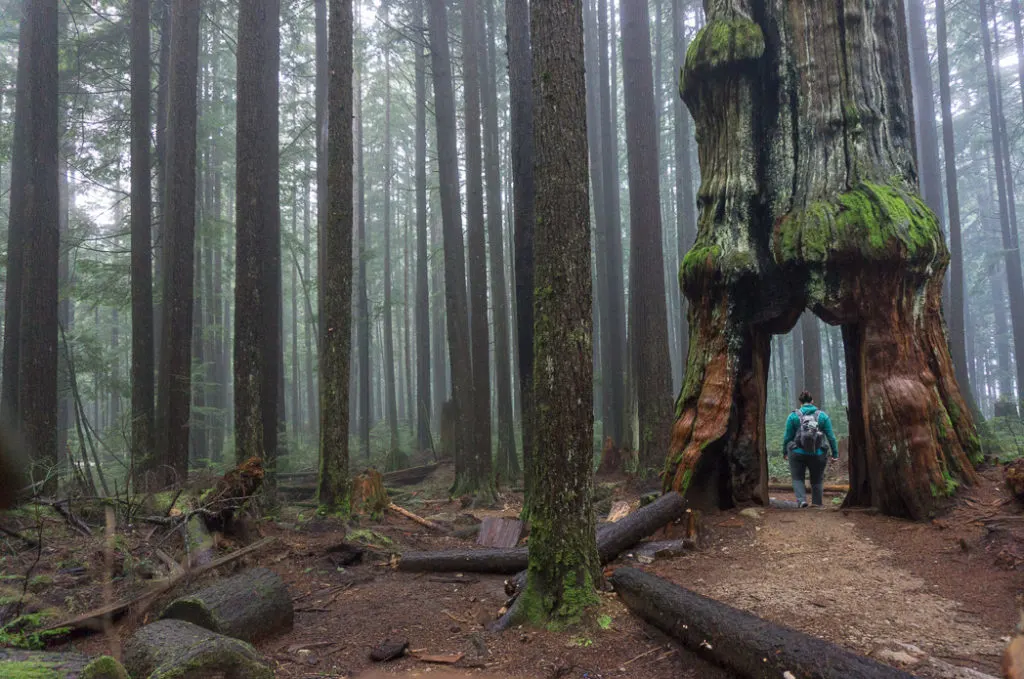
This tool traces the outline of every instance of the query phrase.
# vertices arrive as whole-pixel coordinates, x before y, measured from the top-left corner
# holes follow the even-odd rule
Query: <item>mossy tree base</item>
[[[727,0],[707,3],[708,23],[688,51],[680,92],[696,119],[702,173],[700,226],[696,244],[683,261],[679,277],[690,304],[690,352],[667,463],[665,486],[690,493],[690,501],[725,507],[751,500],[766,501],[766,444],[763,426],[771,334],[789,331],[805,308],[843,329],[849,393],[851,491],[846,504],[874,506],[888,514],[917,518],[929,517],[960,485],[975,481],[974,463],[982,452],[973,419],[957,385],[941,318],[941,283],[949,258],[936,218],[918,197],[902,3],[897,0],[846,0],[842,3],[794,0],[785,3]]]

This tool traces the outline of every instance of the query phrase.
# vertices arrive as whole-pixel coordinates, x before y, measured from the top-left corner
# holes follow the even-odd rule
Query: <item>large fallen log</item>
[[[619,568],[610,578],[616,592],[633,612],[679,641],[689,649],[748,679],[790,676],[806,679],[913,679],[912,675],[849,651],[831,643],[790,628],[779,625],[690,591],[658,577],[633,568]]]
[[[208,679],[212,677],[224,677],[228,679],[273,679],[274,673],[250,644],[224,635],[220,635],[188,622],[180,620],[163,619],[141,628],[128,640],[125,649],[124,666],[135,679],[172,677],[176,679]]]
[[[284,582],[276,573],[265,568],[255,568],[230,577],[220,580],[192,594],[176,599],[161,614],[161,618],[184,620],[214,632],[246,641],[251,643],[292,627],[294,615],[292,599]]]
[[[456,550],[428,552],[410,552],[403,554],[397,565],[398,570],[413,572],[472,572],[502,574],[514,574],[526,569],[528,557],[527,548],[504,549]],[[670,492],[615,523],[602,526],[597,531],[597,547],[602,563],[609,563],[624,551],[664,526],[686,514],[685,500],[677,492]]]
[[[128,679],[128,674],[123,666],[116,660],[108,656],[99,657],[94,659],[79,653],[71,652],[59,653],[0,649],[0,676],[13,678],[66,679]]]

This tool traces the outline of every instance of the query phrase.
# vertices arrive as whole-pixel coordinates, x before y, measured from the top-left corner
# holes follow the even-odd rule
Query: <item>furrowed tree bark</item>
[[[262,458],[265,475],[264,490],[272,497],[278,449],[281,343],[282,324],[279,177],[279,126],[278,95],[280,0],[243,0],[239,5],[237,59],[236,199],[237,203],[234,361],[236,462],[240,463],[254,456]]]
[[[31,454],[33,480],[47,480],[42,492],[54,492],[57,486],[58,336],[59,273],[58,103],[57,0],[28,0],[22,3],[18,57],[9,213],[8,252],[5,309],[3,373],[0,401],[5,422],[22,436]]]
[[[170,676],[186,678],[221,675],[232,678],[273,679],[274,673],[252,646],[243,641],[214,633],[186,621],[166,619],[141,627],[125,644],[124,665],[132,677]]]
[[[473,377],[470,362],[470,343],[466,279],[465,248],[463,243],[454,92],[452,81],[447,11],[443,0],[429,0],[428,13],[435,106],[435,113],[443,234],[446,321],[452,380],[452,401],[458,420],[465,424],[458,428],[454,437],[456,474],[470,463],[472,437],[468,434],[473,422],[474,403],[472,399]]]
[[[527,0],[506,0],[506,41],[508,54],[513,200],[514,262],[516,325],[520,391],[524,482],[524,516],[528,517],[533,496],[533,397],[532,393],[533,359],[534,231],[533,120],[532,66],[529,22],[529,5]]]
[[[630,609],[693,651],[743,677],[752,679],[789,674],[810,679],[841,677],[852,679],[912,679],[911,675],[841,648],[831,643],[790,628],[775,624],[685,589],[658,577],[633,568],[619,568],[610,579],[616,591]]]
[[[153,487],[165,487],[186,480],[188,467],[191,390],[191,335],[192,331],[195,229],[197,89],[200,8],[197,3],[186,0],[172,0],[170,62],[168,90],[167,167],[162,229],[164,262],[161,300],[162,338],[160,342],[156,416],[157,450]]]
[[[981,453],[974,424],[956,383],[941,318],[941,288],[948,257],[936,217],[917,195],[905,22],[898,0],[870,3],[860,0],[833,5],[798,0],[778,6],[734,0],[707,4],[709,20],[687,55],[682,95],[697,119],[703,184],[701,223],[697,243],[684,260],[681,276],[691,307],[691,350],[667,464],[666,485],[693,492],[691,500],[726,506],[751,500],[767,502],[764,418],[770,334],[791,329],[806,306],[828,323],[843,325],[849,398],[851,490],[846,505],[873,505],[888,514],[925,519],[961,484],[976,480],[971,461]]]
[[[140,475],[145,467],[144,462],[154,451],[154,414],[155,374],[154,368],[151,215],[152,210],[150,164],[150,23],[149,0],[133,0],[131,8],[131,296],[132,357],[131,364],[132,403],[131,446],[133,482],[137,488],[146,486]]]
[[[352,288],[353,168],[352,82],[353,72],[353,13],[351,0],[329,0],[330,33],[329,54],[331,85],[329,89],[328,182],[327,220],[321,227],[323,249],[321,283],[324,288],[320,348],[320,431],[318,501],[328,511],[347,515],[350,509],[349,454],[349,392]]]
[[[432,410],[431,387],[431,354],[429,308],[428,263],[427,165],[426,98],[426,60],[425,51],[426,31],[424,23],[424,1],[420,0],[414,5],[416,36],[414,41],[415,59],[415,170],[416,194],[416,287],[415,315],[417,394],[415,415],[418,451],[431,449],[430,420]]]
[[[251,643],[275,634],[289,630],[292,626],[294,614],[292,599],[285,584],[277,574],[265,568],[256,568],[216,582],[191,594],[175,599],[161,614],[161,618],[186,621],[213,632]]]
[[[599,562],[603,565],[612,562],[623,552],[686,514],[686,503],[679,493],[670,492],[648,505],[637,510],[618,522],[599,526],[596,532],[596,542]],[[456,550],[428,552],[406,552],[398,563],[398,570],[413,572],[474,572],[508,574],[518,573],[527,568],[527,548]]]
[[[582,2],[578,0],[539,0],[531,6],[530,28],[532,43],[536,180],[535,213],[536,259],[534,349],[534,496],[530,508],[531,531],[526,589],[520,597],[519,617],[533,624],[571,624],[580,620],[586,609],[598,602],[595,587],[601,580],[594,530],[593,493],[593,399],[591,262],[587,154]]]
[[[464,99],[465,121],[467,252],[472,386],[470,390],[473,418],[462,417],[462,424],[468,431],[470,446],[466,453],[466,464],[460,466],[456,456],[456,475],[453,495],[473,494],[483,505],[490,504],[494,497],[492,468],[491,411],[489,359],[489,337],[487,303],[487,288],[481,128],[480,45],[481,39],[478,33],[477,0],[465,0],[462,15]]]
[[[522,475],[516,450],[513,418],[510,338],[508,293],[506,285],[502,207],[501,174],[497,93],[496,34],[494,0],[482,0],[484,9],[479,18],[480,29],[478,39],[481,64],[486,64],[486,71],[480,79],[483,108],[484,157],[487,205],[487,231],[494,340],[494,383],[497,431],[497,478],[508,485]]]

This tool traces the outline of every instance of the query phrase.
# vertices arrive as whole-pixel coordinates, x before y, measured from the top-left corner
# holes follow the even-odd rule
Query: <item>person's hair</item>
[[[812,402],[813,398],[811,394],[807,391],[803,391],[799,397],[799,402],[802,404],[807,404]]]

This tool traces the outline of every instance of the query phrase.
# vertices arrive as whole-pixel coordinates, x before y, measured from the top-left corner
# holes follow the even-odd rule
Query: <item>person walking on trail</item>
[[[805,477],[809,470],[812,490],[812,503],[816,506],[823,506],[823,482],[828,459],[825,443],[831,448],[831,460],[836,461],[839,457],[839,450],[829,416],[814,405],[812,395],[805,391],[799,397],[801,406],[788,416],[783,446],[783,459],[788,461],[792,478],[793,487],[798,506],[802,508],[807,507],[805,484]]]

